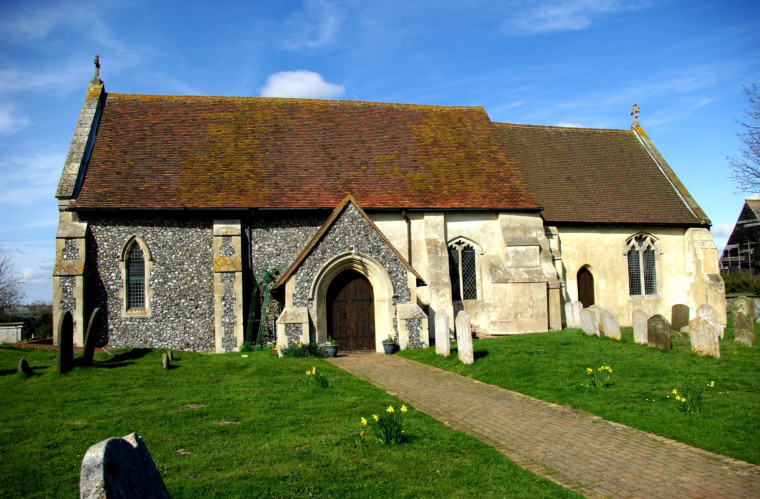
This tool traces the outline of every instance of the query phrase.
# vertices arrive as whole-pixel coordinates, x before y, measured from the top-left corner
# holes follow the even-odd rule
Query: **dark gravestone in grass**
[[[648,346],[670,351],[672,349],[671,334],[671,326],[665,317],[660,314],[657,314],[649,318],[647,325],[648,325]]]
[[[58,325],[57,336],[57,370],[58,374],[62,374],[71,370],[73,366],[73,335],[74,329],[73,318],[70,312],[66,311],[61,314]]]
[[[690,315],[690,310],[688,306],[684,304],[677,304],[672,306],[671,311],[671,322],[672,328],[680,331],[684,327],[689,325]]]
[[[100,333],[101,325],[101,312],[100,308],[95,308],[92,313],[89,320],[84,341],[85,341],[82,358],[83,362],[87,364],[92,363],[96,343]]]
[[[450,356],[450,343],[449,320],[448,315],[445,309],[440,308],[435,311],[434,325],[435,323],[435,338],[436,354],[446,357]]]
[[[18,362],[17,367],[17,371],[19,375],[26,377],[32,377],[33,372],[28,362],[25,358],[21,358]]]
[[[755,334],[754,329],[755,325],[754,306],[753,301],[746,297],[739,297],[733,300],[732,308],[733,330],[736,342],[753,348],[755,341]]]
[[[83,458],[80,475],[80,498],[86,499],[103,498],[166,498],[170,497],[163,481],[144,443],[140,437],[133,433],[122,438],[109,438],[90,447]]]

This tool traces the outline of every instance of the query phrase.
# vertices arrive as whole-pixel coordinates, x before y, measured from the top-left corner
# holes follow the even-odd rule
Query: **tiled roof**
[[[150,96],[107,94],[82,186],[71,206],[75,208],[334,208],[349,194],[365,209],[398,208],[536,210],[540,207],[496,132],[496,128],[482,108],[426,106],[296,99]]]
[[[511,156],[519,167],[528,186],[537,196],[544,209],[542,215],[549,224],[639,224],[692,226],[710,224],[707,218],[656,151],[641,129],[639,136],[631,130],[589,129],[505,124],[496,124]]]

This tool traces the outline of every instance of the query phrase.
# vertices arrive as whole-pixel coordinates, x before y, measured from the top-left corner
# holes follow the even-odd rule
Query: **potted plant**
[[[332,358],[336,357],[339,345],[332,337],[331,338],[329,335],[324,347],[328,357]]]
[[[396,352],[397,348],[397,342],[395,336],[391,333],[384,341],[383,339],[383,344],[384,350],[387,355],[390,355]]]

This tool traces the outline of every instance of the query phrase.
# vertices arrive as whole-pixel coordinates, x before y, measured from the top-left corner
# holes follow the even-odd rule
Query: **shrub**
[[[733,271],[720,273],[725,283],[725,289],[726,293],[752,293],[756,295],[760,295],[760,275],[756,275],[752,274],[748,271],[742,270],[737,270]]]
[[[324,348],[314,343],[303,344],[299,342],[296,342],[289,346],[280,348],[280,352],[284,358],[301,358],[312,357],[325,358],[327,355]]]

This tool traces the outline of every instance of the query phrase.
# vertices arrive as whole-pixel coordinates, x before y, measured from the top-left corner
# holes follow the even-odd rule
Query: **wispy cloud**
[[[65,155],[60,153],[41,153],[23,157],[13,157],[0,160],[0,185],[4,186],[5,194],[0,197],[0,206],[15,205],[38,205],[41,193],[48,195],[54,192],[65,160]]]
[[[647,7],[651,2],[645,1],[601,0],[544,0],[542,1],[517,1],[512,5],[510,17],[502,22],[502,30],[512,35],[527,35],[550,32],[575,31],[584,29],[590,26],[599,18],[606,15],[637,10]]]
[[[344,86],[326,82],[320,74],[305,70],[298,70],[296,71],[286,71],[280,72],[270,75],[267,79],[266,85],[260,89],[260,95],[264,97],[322,98],[325,99],[337,98],[345,92]]]
[[[0,134],[12,134],[26,126],[29,118],[17,116],[16,113],[15,106],[11,104],[0,104]]]
[[[313,0],[307,2],[304,9],[293,14],[286,23],[286,38],[282,43],[283,47],[289,50],[299,50],[304,48],[313,49],[325,46],[332,42],[343,21],[344,17],[340,10],[333,3],[322,0]]]
[[[729,237],[732,232],[734,227],[734,223],[721,223],[719,224],[713,225],[710,229],[711,234],[715,237]]]

